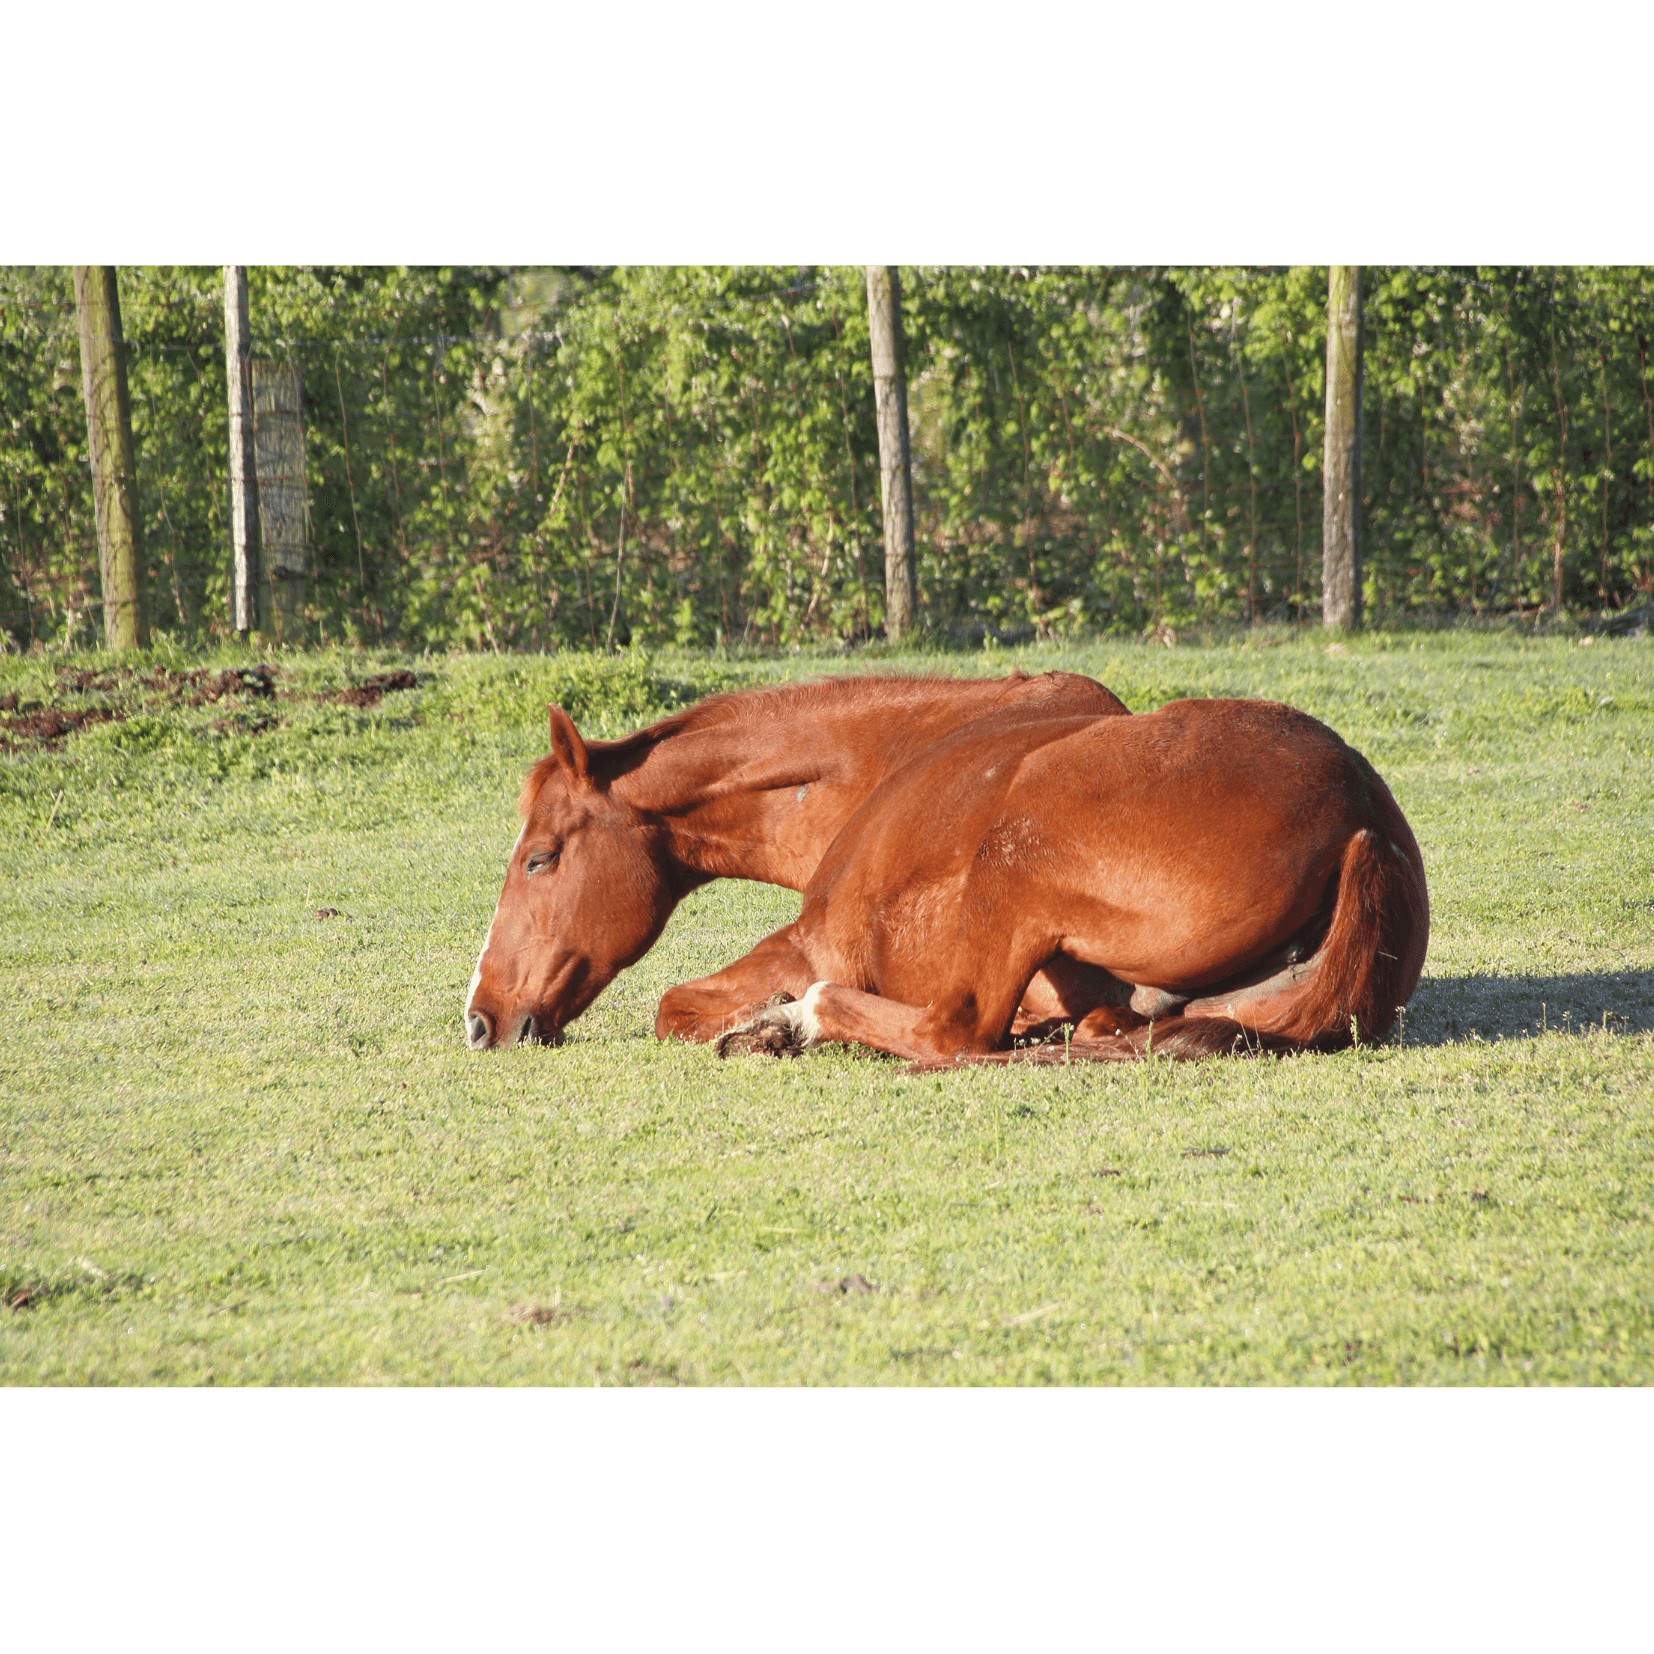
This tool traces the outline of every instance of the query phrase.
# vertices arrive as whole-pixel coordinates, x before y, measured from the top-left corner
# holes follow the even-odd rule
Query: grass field
[[[221,680],[260,656],[146,656],[135,679],[109,678],[110,656],[0,662],[15,749],[0,758],[0,934],[11,1009],[0,1065],[0,1298],[0,1379],[10,1383],[1646,1383],[1654,1363],[1654,642],[1452,632],[1361,637],[1342,649],[1278,634],[1165,649],[1133,644],[960,655],[761,659],[277,656],[269,679]],[[1000,675],[1013,664],[1088,671],[1140,710],[1185,693],[1286,699],[1334,725],[1381,769],[1418,834],[1432,883],[1432,949],[1400,1041],[1330,1057],[908,1076],[899,1064],[827,1050],[781,1065],[656,1044],[649,1030],[663,988],[726,962],[797,910],[791,892],[719,883],[684,903],[658,947],[574,1026],[567,1046],[474,1056],[463,1045],[460,1004],[516,831],[514,797],[554,696],[602,736],[709,689],[852,668]],[[93,716],[43,746],[52,710]],[[361,689],[392,668],[412,669],[417,688]]]

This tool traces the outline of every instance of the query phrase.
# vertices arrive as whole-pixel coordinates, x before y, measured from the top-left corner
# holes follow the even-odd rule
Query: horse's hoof
[[[770,1003],[775,1007],[720,1036],[714,1044],[715,1054],[722,1059],[737,1051],[745,1054],[784,1058],[797,1058],[806,1048],[803,1034],[795,1019],[786,1015],[782,1007],[793,1002],[790,995],[778,994]]]

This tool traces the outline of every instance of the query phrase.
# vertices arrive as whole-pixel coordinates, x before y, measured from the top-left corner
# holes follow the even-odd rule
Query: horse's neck
[[[780,706],[775,717],[730,720],[677,730],[656,742],[637,765],[610,782],[617,797],[657,820],[666,831],[672,860],[698,878],[740,877],[802,890],[840,829],[892,766],[958,721],[968,698],[948,684],[949,693],[893,699],[875,695]]]

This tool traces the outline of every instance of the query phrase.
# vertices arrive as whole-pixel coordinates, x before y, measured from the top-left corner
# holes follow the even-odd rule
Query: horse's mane
[[[825,676],[792,683],[755,687],[713,695],[628,735],[609,741],[594,740],[587,743],[593,761],[602,760],[604,769],[628,770],[660,742],[674,736],[722,726],[754,723],[806,710],[821,709],[852,700],[895,705],[942,684],[992,682],[1003,680],[957,680],[938,673],[921,675]],[[546,780],[562,766],[554,754],[537,760],[526,775],[519,802],[519,811],[526,817]],[[1009,677],[1017,681],[1029,675],[1015,667]]]

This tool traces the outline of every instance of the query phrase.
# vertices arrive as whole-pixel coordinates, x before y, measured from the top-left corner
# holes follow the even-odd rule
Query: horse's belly
[[[1059,945],[1064,956],[1101,969],[1125,982],[1191,992],[1215,985],[1289,940],[1314,917],[1325,883],[1320,887],[1286,893],[1260,890],[1254,903],[1238,908],[1229,901],[1212,901],[1204,891],[1187,889],[1170,880],[1156,909],[1146,914],[1106,905],[1088,913],[1079,903]]]

